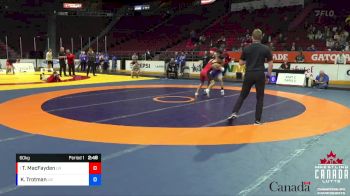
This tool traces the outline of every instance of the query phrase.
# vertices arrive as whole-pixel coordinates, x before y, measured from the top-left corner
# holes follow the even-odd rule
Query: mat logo
[[[350,76],[350,70],[347,70],[347,75]]]
[[[301,184],[293,185],[282,185],[275,181],[274,181],[269,184],[270,191],[275,192],[310,192],[311,181],[303,182],[299,183]]]
[[[315,179],[320,181],[325,184],[336,183],[340,183],[344,180],[348,180],[349,176],[348,169],[348,165],[343,164],[343,159],[338,158],[335,153],[331,151],[327,156],[326,158],[320,159],[320,163],[319,164],[315,166]]]

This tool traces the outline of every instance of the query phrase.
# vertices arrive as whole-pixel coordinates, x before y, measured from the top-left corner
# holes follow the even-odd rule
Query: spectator
[[[179,63],[178,61],[181,73],[181,75],[183,75],[186,63],[186,55],[183,51],[179,57]]]
[[[281,64],[280,69],[285,70],[290,70],[290,62],[289,64],[288,59],[287,59]]]
[[[337,42],[341,41],[340,40],[340,36],[337,31],[333,37],[333,39]]]
[[[278,43],[285,43],[286,40],[282,33],[279,33],[277,40],[278,40]]]
[[[349,51],[349,42],[346,42],[345,47],[344,51],[345,49],[345,51]]]
[[[7,59],[6,62],[6,74],[10,73],[14,74],[14,67],[12,61],[9,59]]]
[[[193,29],[190,33],[190,38],[192,42],[194,45],[198,43],[198,39],[196,35],[196,33]]]
[[[205,44],[206,38],[204,35],[201,35],[199,38],[199,44],[201,45]]]
[[[222,35],[217,41],[217,46],[218,48],[223,50],[226,46],[226,39],[224,35]]]
[[[92,71],[94,76],[96,76],[95,71],[96,73],[96,68],[95,61],[96,57],[94,56],[96,56],[92,48],[89,48],[89,50],[87,54],[88,60],[87,76],[89,76],[90,69]]]
[[[46,54],[47,67],[49,72],[51,72],[51,70],[53,66],[53,61],[52,50],[50,49],[49,48]]]
[[[292,42],[292,47],[291,45],[290,51],[296,51],[296,46],[295,42]]]
[[[180,60],[180,56],[179,52],[175,52],[175,53],[174,57],[175,55],[174,59],[177,66],[178,68],[179,66]]]
[[[325,26],[325,35],[326,39],[327,39],[332,37],[332,33],[329,27]]]
[[[326,89],[328,88],[329,78],[327,74],[326,75],[322,69],[319,74],[313,82],[313,85],[311,86],[322,89]]]
[[[227,71],[229,67],[230,62],[233,60],[229,55],[227,51],[225,50],[224,49],[222,56],[223,54],[224,59],[224,63],[223,68],[224,66],[224,71],[222,73],[223,76],[225,76]]]
[[[269,36],[267,36],[264,32],[263,35],[261,43],[263,44],[267,44],[269,41]]]
[[[316,49],[314,44],[311,45],[311,46],[306,49],[309,51],[317,51],[317,49]]]
[[[174,78],[177,79],[178,79],[178,68],[177,66],[174,58],[171,58],[171,59],[168,64],[167,67],[167,78],[170,78],[170,74],[174,74]]]
[[[340,44],[340,45],[345,46],[346,44],[346,43],[348,36],[347,32],[344,30],[340,33],[339,37],[340,35],[340,42],[339,40]]]
[[[344,29],[342,32],[342,34],[345,38],[347,40],[349,36],[349,32]]]
[[[304,55],[303,55],[302,51],[299,51],[299,54],[296,56],[295,61],[298,63],[303,63],[305,59]]]
[[[334,46],[334,40],[332,38],[328,38],[326,42],[326,47],[330,49],[332,49]]]
[[[141,70],[140,64],[138,62],[138,57],[137,53],[134,53],[131,58],[132,58],[131,67],[132,65],[131,70],[131,77],[134,78],[136,76],[138,78],[140,74]]]
[[[333,45],[332,51],[342,51],[343,50],[343,46],[340,45],[339,42],[335,42],[334,47]]]
[[[315,38],[315,34],[313,32],[309,32],[308,35],[308,39],[310,40],[314,40]]]
[[[271,50],[271,51],[275,51],[275,48],[273,42],[270,42],[269,47]],[[243,49],[243,48],[242,47],[242,49]]]
[[[332,30],[334,34],[335,33],[337,32],[337,26],[333,26]]]
[[[145,60],[151,60],[152,58],[152,56],[150,50],[147,50],[145,54]]]
[[[334,64],[344,64],[345,66],[346,62],[346,58],[343,52],[341,52],[341,53],[337,55],[335,59]]]
[[[87,54],[86,56],[85,51],[81,51],[81,54],[79,55],[80,63],[81,71],[85,72],[86,71],[87,59],[88,61],[87,56]]]
[[[204,53],[203,60],[203,67],[201,68],[204,68],[207,64],[211,58],[208,52],[209,51],[205,51]]]
[[[100,53],[98,52],[96,52],[95,61],[95,71],[99,70],[98,71],[100,70],[100,65],[102,57],[101,59],[100,57]]]
[[[107,73],[109,66],[109,56],[106,52],[103,56],[103,72],[106,73]]]
[[[114,54],[112,57],[112,70],[115,71],[117,70],[117,58]]]
[[[104,60],[104,56],[102,52],[100,52],[98,58],[99,60],[99,64],[100,68],[104,69],[103,68]]]
[[[319,29],[315,35],[315,39],[318,40],[322,40],[323,39],[323,35],[321,31]]]

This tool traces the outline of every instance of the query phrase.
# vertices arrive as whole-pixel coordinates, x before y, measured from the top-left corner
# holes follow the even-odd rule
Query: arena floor
[[[348,147],[350,135],[350,91],[316,89],[268,85],[265,97],[263,118],[264,124],[260,126],[253,126],[255,106],[255,92],[251,93],[242,108],[239,118],[232,122],[225,120],[232,110],[233,105],[239,94],[241,84],[227,83],[225,96],[220,96],[218,88],[212,91],[210,98],[202,96],[195,100],[193,96],[198,80],[174,80],[150,78],[131,79],[129,76],[101,75],[84,80],[56,83],[37,83],[38,74],[24,77],[17,76],[15,82],[8,76],[0,76],[0,144],[1,166],[0,194],[9,195],[272,195],[291,194],[271,191],[269,187],[272,181],[282,185],[299,185],[303,182],[310,182],[310,192],[298,192],[297,195],[316,195],[318,187],[344,187],[349,195],[350,185],[348,179],[336,184],[325,184],[315,178],[315,166],[332,151],[348,165],[350,164],[350,151]],[[102,153],[102,187],[18,187],[15,183],[15,153]]]

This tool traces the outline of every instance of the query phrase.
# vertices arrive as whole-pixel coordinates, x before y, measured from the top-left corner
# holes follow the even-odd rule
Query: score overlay
[[[19,186],[100,186],[101,184],[102,167],[101,162],[101,154],[16,154],[16,185]]]

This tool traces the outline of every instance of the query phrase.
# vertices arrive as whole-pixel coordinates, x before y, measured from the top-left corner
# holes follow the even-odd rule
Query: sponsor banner
[[[334,51],[317,51],[313,52],[305,51],[303,54],[305,58],[304,63],[321,63],[334,64],[336,57],[339,53],[340,52]],[[274,51],[273,54],[273,61],[276,62],[282,62],[286,60],[290,62],[295,62],[296,56],[300,53],[298,52],[278,51]],[[234,58],[236,62],[240,57],[241,56],[241,52],[228,52],[231,58]],[[347,63],[350,64],[350,52],[344,52],[344,54],[346,58]]]
[[[339,65],[337,73],[338,75],[337,80],[343,80],[350,81],[350,65]]]
[[[117,60],[115,66],[116,67],[113,67],[113,63],[112,62],[114,61],[110,60],[109,61],[109,65],[108,70],[113,70],[111,69],[120,70],[121,60]],[[38,60],[38,65],[39,67],[43,67],[46,68],[47,66],[47,61],[43,59],[39,59],[41,60]],[[53,68],[55,68],[59,69],[60,65],[59,64],[59,60],[57,59],[53,59]],[[75,59],[74,62],[75,62],[74,65],[75,63],[75,68],[80,70],[81,69],[80,65],[80,61],[79,59]],[[66,66],[68,66],[67,63],[66,61]]]
[[[305,74],[301,74],[287,73],[279,73],[278,75],[276,84],[283,85],[303,86],[304,86],[305,80]]]
[[[53,59],[53,68],[59,68],[59,60],[57,59]],[[45,60],[40,60],[40,65],[39,63],[37,64],[41,66],[39,67],[45,67],[46,69],[47,65],[47,61]]]
[[[161,74],[165,73],[165,62],[163,61],[144,61],[140,60],[137,62],[141,65],[140,66],[142,72],[146,72],[163,73]],[[126,60],[125,65],[125,70],[127,71],[131,71],[132,68],[131,63],[133,61],[129,60]]]
[[[14,68],[14,72],[17,73],[26,73],[35,72],[34,66],[33,63],[15,63],[13,64]]]
[[[291,69],[305,70],[308,76],[315,78],[319,73],[322,70],[328,75],[331,81],[336,81],[338,80],[343,81],[345,80],[350,81],[350,76],[347,75],[347,71],[350,70],[350,65],[344,65],[326,64],[291,64]]]
[[[186,66],[189,67],[189,73],[192,74],[200,74],[200,72],[202,69],[203,65],[203,61],[201,60],[199,61],[188,61],[186,62]]]
[[[291,69],[294,70],[305,70],[307,78],[308,77],[310,77],[315,78],[319,73],[322,70],[331,78],[329,79],[334,81],[339,80],[343,81],[345,80],[350,81],[350,65],[346,65],[324,64],[310,64],[302,63],[298,64],[294,63],[291,63]],[[231,61],[227,69],[226,76],[231,77],[232,77],[236,76],[236,72],[245,72],[244,67],[238,65],[238,62],[233,62]],[[190,69],[190,74],[195,74],[193,75],[200,74],[202,67],[202,61],[195,61],[193,62],[186,62],[186,67],[187,65]],[[274,63],[273,65],[273,69],[279,69],[281,65],[281,63]],[[265,64],[266,69],[267,68],[268,64]]]

